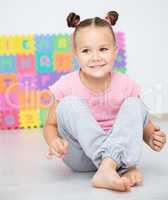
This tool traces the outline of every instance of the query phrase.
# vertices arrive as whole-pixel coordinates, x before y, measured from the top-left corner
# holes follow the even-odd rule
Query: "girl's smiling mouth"
[[[96,69],[98,68],[101,68],[105,66],[105,64],[101,65],[93,65],[88,67]]]

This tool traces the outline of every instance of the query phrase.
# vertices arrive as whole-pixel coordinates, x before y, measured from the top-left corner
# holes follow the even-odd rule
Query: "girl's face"
[[[107,28],[101,27],[87,27],[85,28],[81,28],[76,34],[75,42],[76,46],[75,50],[74,51],[76,57],[82,71],[84,73],[89,76],[96,78],[102,78],[106,76],[109,72],[111,72],[115,58],[117,54],[117,47],[115,46],[113,37],[111,32],[107,26]]]

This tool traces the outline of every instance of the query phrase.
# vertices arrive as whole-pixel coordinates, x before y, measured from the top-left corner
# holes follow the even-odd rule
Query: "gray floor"
[[[145,144],[144,147],[142,161],[140,166],[142,173],[144,176],[144,185],[132,189],[132,192],[124,193],[115,192],[110,190],[92,188],[90,184],[90,180],[94,173],[74,173],[62,163],[60,159],[48,160],[44,157],[47,151],[47,146],[42,135],[42,129],[23,129],[21,130],[0,131],[0,200],[39,200],[48,199],[46,200],[58,199],[62,200],[69,199],[77,200],[82,199],[97,200],[101,199],[134,200],[164,200],[168,199],[168,157],[167,144],[165,147],[160,153],[152,152]],[[168,133],[168,121],[156,121],[157,124],[161,126],[164,131]]]

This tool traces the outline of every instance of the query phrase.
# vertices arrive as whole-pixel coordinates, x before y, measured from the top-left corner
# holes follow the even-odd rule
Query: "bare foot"
[[[143,179],[142,175],[141,175],[139,170],[135,167],[136,168],[133,168],[123,174],[122,175],[123,179],[124,177],[129,179],[131,182],[131,186],[135,186],[141,184],[142,184],[143,180]]]
[[[131,187],[131,184],[130,179],[129,179],[126,177],[120,177],[116,171],[116,167],[112,164],[108,163],[109,164],[102,162],[99,168],[95,174],[92,179],[92,186],[98,188],[112,189],[113,190],[125,192],[130,191]],[[113,160],[110,158],[105,158],[108,159]]]

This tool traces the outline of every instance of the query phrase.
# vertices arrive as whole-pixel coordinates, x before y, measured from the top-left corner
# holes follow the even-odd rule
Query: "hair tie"
[[[78,22],[75,22],[75,27],[79,26],[80,22],[80,19],[79,21],[75,20]]]
[[[111,22],[108,16],[106,16],[104,20],[110,25],[111,25]]]

